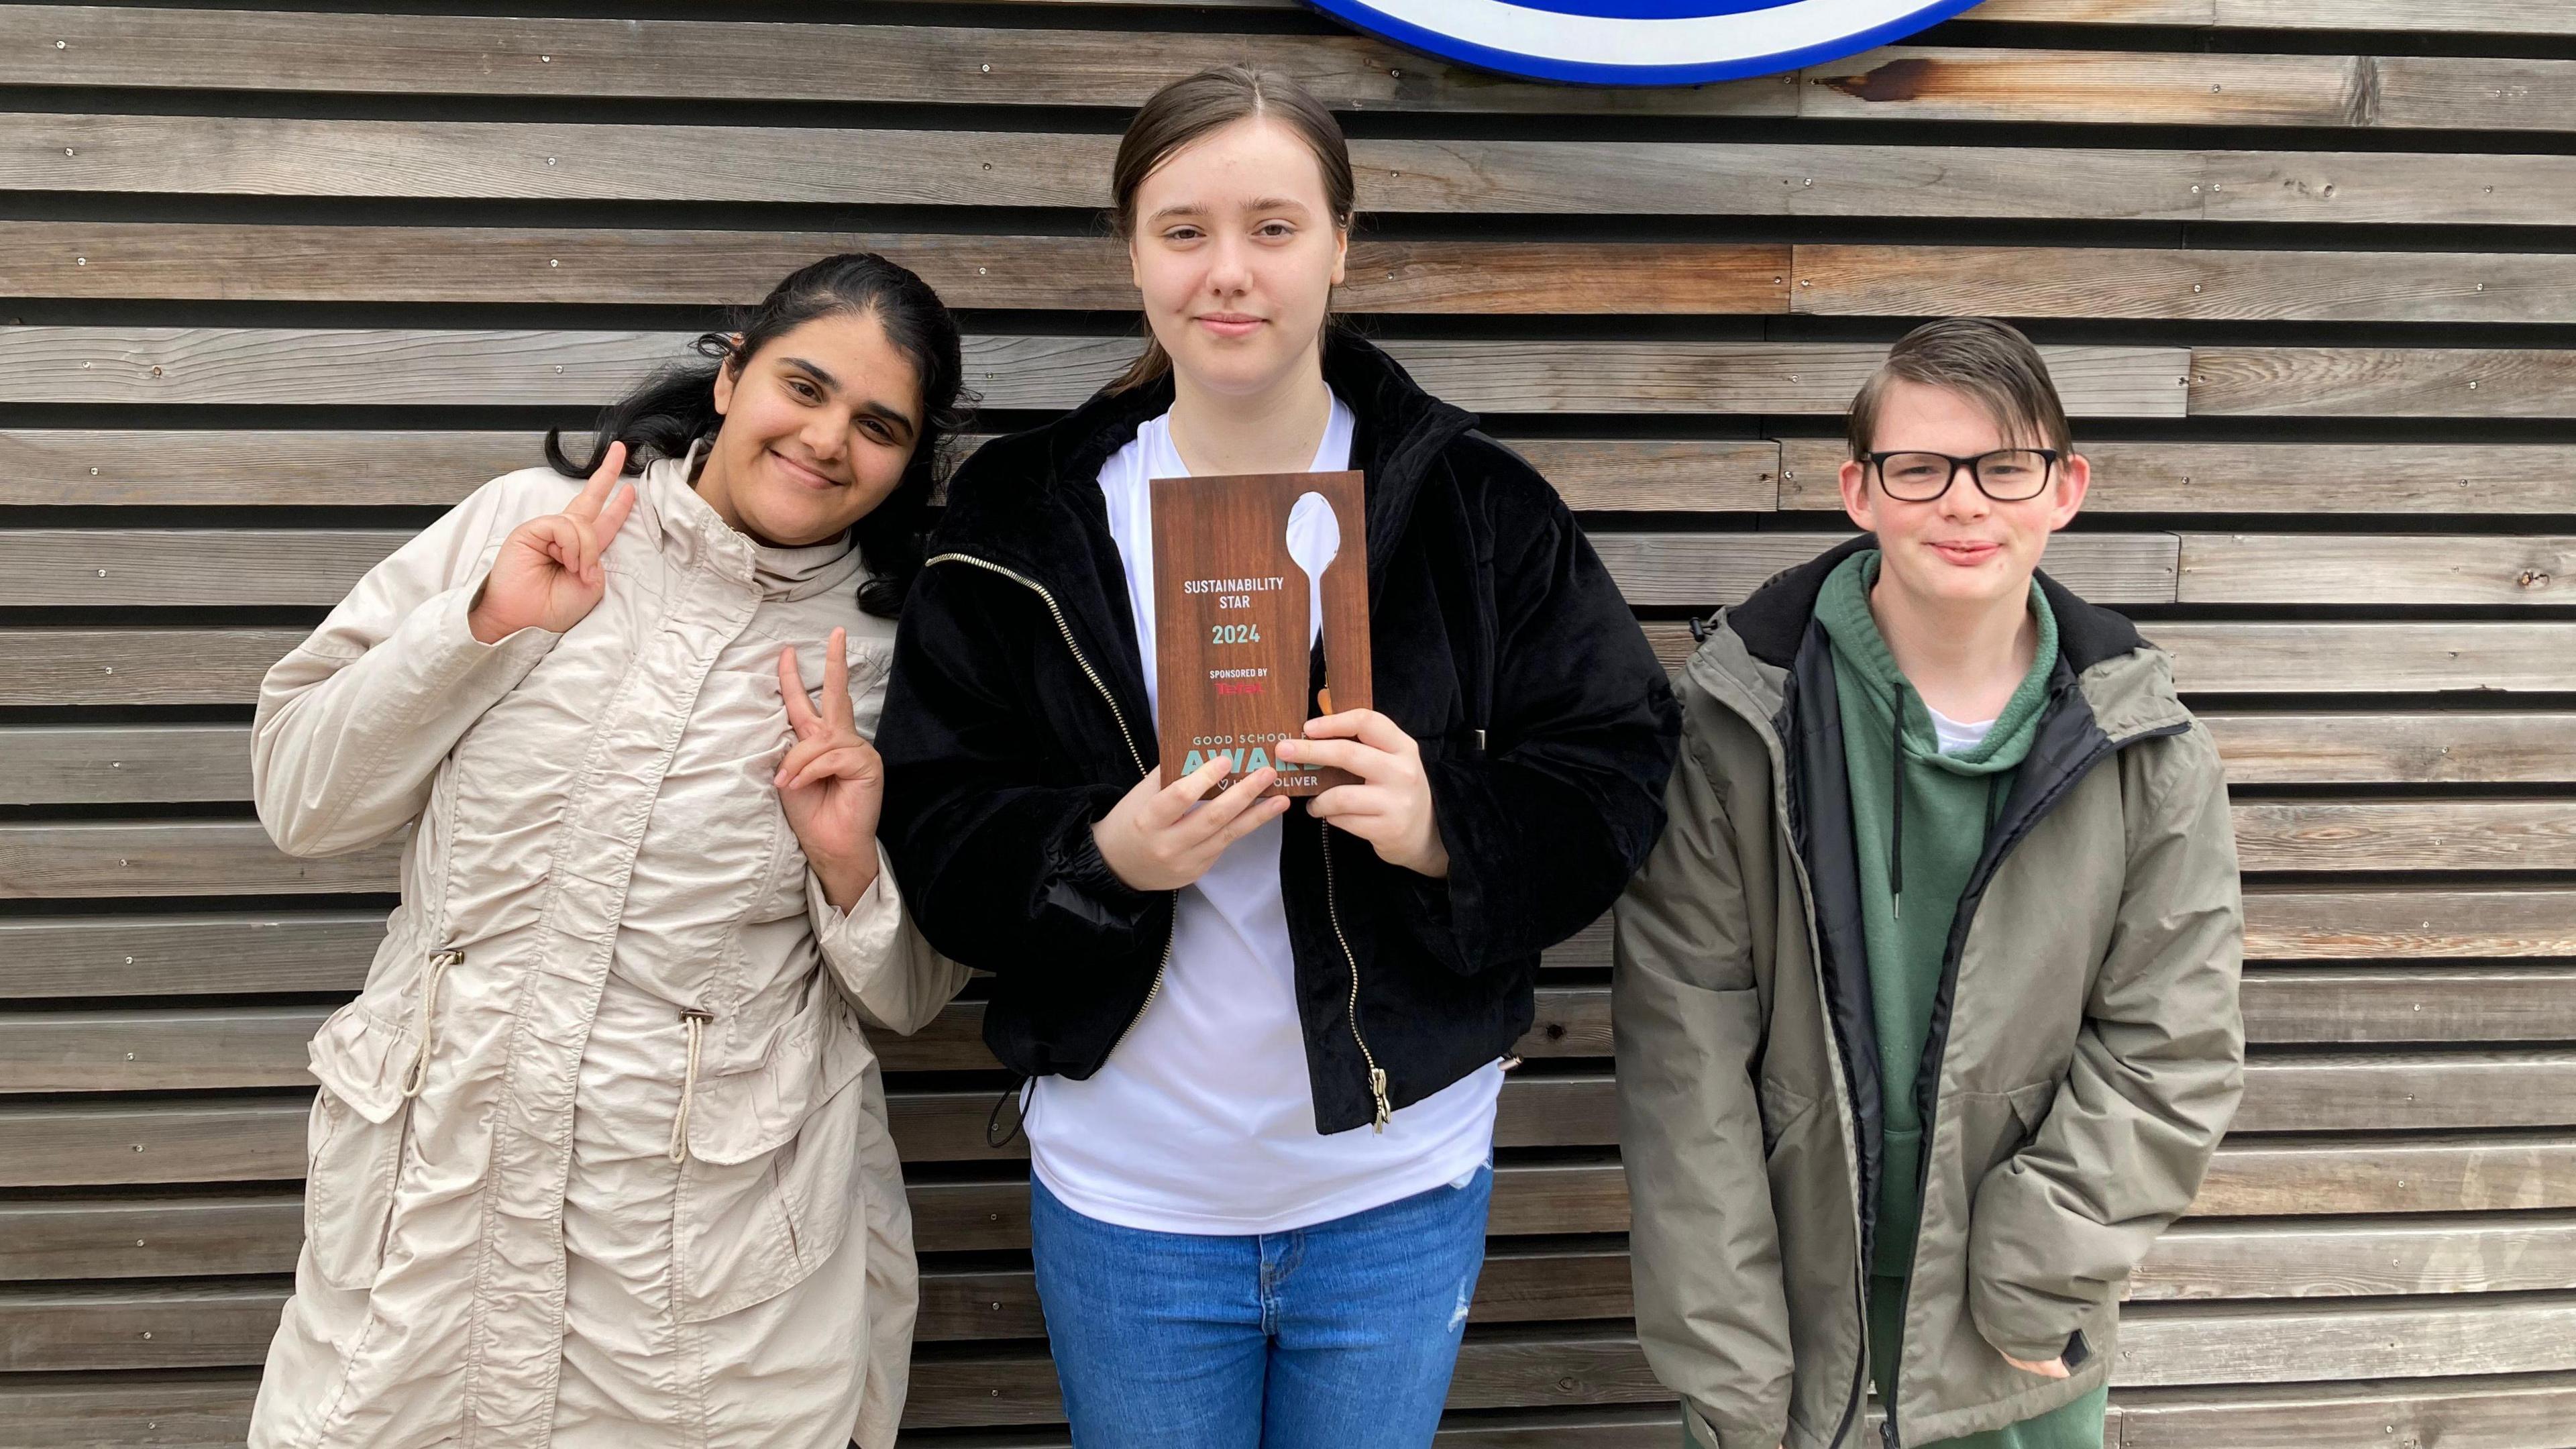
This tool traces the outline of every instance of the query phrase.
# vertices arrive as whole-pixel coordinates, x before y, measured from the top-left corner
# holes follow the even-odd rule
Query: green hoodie
[[[1980,743],[1959,754],[1943,754],[1928,710],[1897,667],[1868,604],[1881,554],[1868,550],[1851,556],[1826,579],[1815,612],[1830,641],[1851,800],[1867,964],[1882,1085],[1883,1150],[1870,1300],[1872,1355],[1883,1398],[1890,1394],[1905,1281],[1911,1270],[1919,1221],[1921,1125],[1916,1089],[1952,926],[1965,887],[2045,710],[2048,681],[2059,651],[2055,618],[2036,581],[2029,590],[2038,638],[2032,666]],[[1946,1443],[1943,1449],[2026,1449],[2100,1442],[2104,1390],[2033,1420]]]

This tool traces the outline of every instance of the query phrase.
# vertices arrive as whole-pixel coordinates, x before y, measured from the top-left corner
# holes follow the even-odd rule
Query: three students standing
[[[1865,1354],[1912,1443],[2038,1414],[2099,1385],[2116,1282],[2189,1192],[2233,1095],[2233,873],[2209,749],[2128,626],[2030,577],[2053,514],[1964,547],[1948,495],[1899,464],[1874,555],[1847,550],[1756,595],[1693,660],[1681,705],[1583,534],[1543,478],[1328,315],[1353,220],[1353,173],[1337,124],[1292,83],[1227,68],[1166,87],[1121,143],[1112,190],[1153,342],[1130,374],[1059,421],[979,450],[924,541],[931,468],[962,398],[956,328],[916,277],[877,258],[832,258],[787,280],[740,333],[702,339],[714,362],[611,409],[592,459],[498,479],[381,566],[267,682],[257,727],[261,816],[289,851],[346,850],[410,826],[403,895],[365,992],[318,1037],[307,1242],[252,1431],[254,1444],[891,1445],[915,1302],[908,1218],[866,1027],[911,1031],[982,970],[987,1043],[1025,1082],[1036,1279],[1079,1446],[1421,1446],[1434,1431],[1481,1265],[1496,1110],[1511,1045],[1531,1026],[1536,959],[1620,898],[1619,1048],[1645,1339],[1705,1445],[1852,1444]],[[1312,655],[1312,724],[1279,755],[1358,777],[1307,802],[1260,798],[1266,770],[1203,802],[1224,757],[1166,788],[1156,778],[1151,478],[1349,468],[1364,472],[1376,709],[1328,712]],[[2001,499],[2027,418],[1962,385],[2007,437],[1963,468]],[[1909,643],[1974,620],[2020,671]],[[1967,430],[1938,423],[1889,447],[1958,452]],[[2046,486],[2083,488],[2060,418]],[[2016,573],[2032,625],[1981,615]],[[1912,1116],[1889,1104],[1916,1057],[1928,1084]],[[1922,620],[1889,622],[1916,578],[1935,580]],[[1951,383],[1887,384],[1892,418]],[[1886,472],[1864,429],[1857,494]]]

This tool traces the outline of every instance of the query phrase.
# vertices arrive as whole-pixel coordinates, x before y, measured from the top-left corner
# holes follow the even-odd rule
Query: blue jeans
[[[1294,1231],[1241,1237],[1176,1234],[1116,1226],[1078,1214],[1031,1180],[1035,1272],[1075,1449],[1424,1449],[1437,1427],[1482,1261],[1492,1174],[1487,1165],[1461,1187],[1443,1186],[1387,1205]]]

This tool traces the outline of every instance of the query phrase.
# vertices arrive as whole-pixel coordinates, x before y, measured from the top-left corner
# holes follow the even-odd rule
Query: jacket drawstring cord
[[[681,1099],[674,1120],[668,1152],[669,1160],[675,1164],[685,1163],[689,1156],[688,1132],[695,1089],[699,1077],[703,1031],[712,1014],[701,1009],[690,1008],[680,1012],[687,1039],[686,1062]]]
[[[1892,733],[1892,817],[1888,867],[1892,904],[1892,918],[1901,921],[1903,884],[1902,831],[1904,814],[1905,768],[1904,711],[1905,687],[1901,681],[1894,690],[1894,723]]]
[[[423,980],[419,1002],[418,1041],[414,1058],[403,1078],[401,1095],[404,1100],[416,1100],[424,1087],[429,1063],[435,1047],[437,1001],[445,973],[462,959],[462,952],[442,951],[431,957]]]

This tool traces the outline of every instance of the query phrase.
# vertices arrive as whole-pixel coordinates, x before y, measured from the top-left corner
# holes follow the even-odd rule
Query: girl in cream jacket
[[[661,377],[604,417],[595,458],[497,478],[386,560],[264,681],[254,733],[258,813],[281,848],[300,856],[350,851],[406,830],[401,897],[364,988],[314,1039],[305,1244],[253,1417],[253,1446],[734,1446],[886,1449],[900,1418],[917,1295],[909,1215],[867,1027],[908,1033],[931,1020],[965,977],[918,936],[874,839],[883,770],[871,745],[936,449],[954,425],[962,376],[956,327],[924,283],[877,257],[821,261],[782,282],[740,332],[699,339],[712,365]]]

